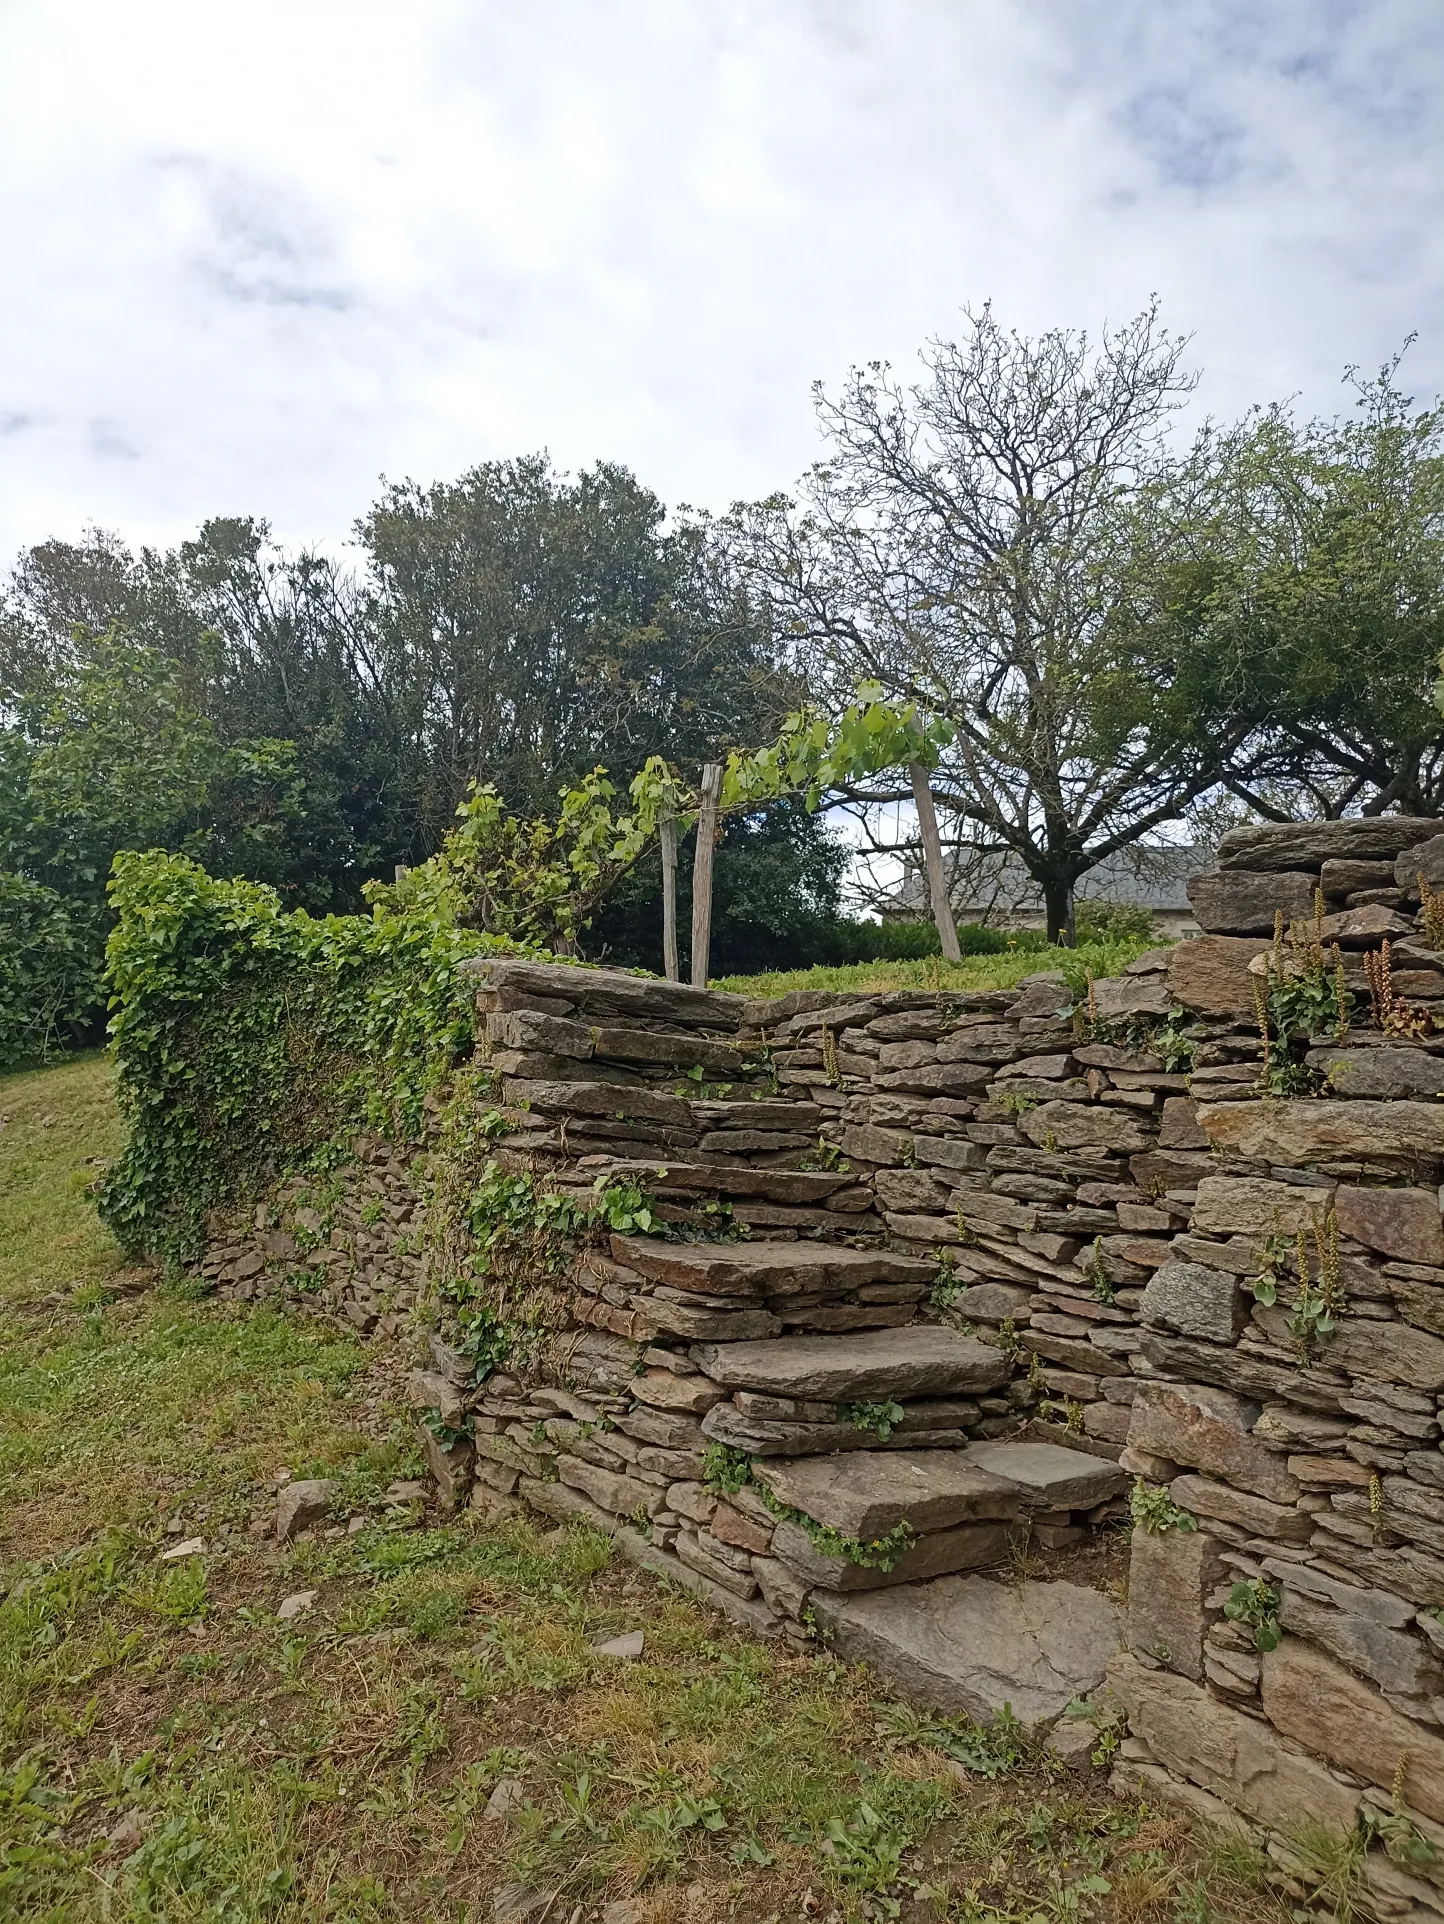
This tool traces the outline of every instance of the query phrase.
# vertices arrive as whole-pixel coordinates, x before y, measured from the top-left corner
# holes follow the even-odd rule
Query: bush
[[[1080,900],[1075,903],[1075,942],[1080,945],[1086,942],[1115,942],[1145,939],[1155,934],[1153,912],[1143,903],[1117,903],[1099,900]]]
[[[57,1051],[88,1038],[86,1031],[96,1026],[104,1003],[101,976],[98,918],[81,903],[67,901],[54,891],[18,874],[0,871],[0,1071],[46,1060]]]

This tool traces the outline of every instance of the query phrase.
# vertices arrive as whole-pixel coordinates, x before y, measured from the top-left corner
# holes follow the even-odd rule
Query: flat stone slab
[[[808,1599],[831,1647],[846,1660],[867,1663],[887,1686],[915,1705],[978,1720],[995,1716],[1006,1706],[1026,1725],[1034,1727],[1054,1723],[1072,1699],[1098,1688],[1123,1642],[1123,1612],[1103,1593],[1067,1582],[1008,1585],[983,1577],[951,1575],[906,1587],[841,1594],[816,1589]]]
[[[1126,1154],[1149,1148],[1150,1140],[1136,1118],[1117,1109],[1058,1100],[1045,1102],[1020,1117],[1018,1126],[1032,1144],[1068,1151],[1081,1148],[1111,1150]]]
[[[1009,1520],[1016,1517],[1021,1502],[1017,1485],[983,1468],[962,1452],[920,1450],[888,1452],[864,1451],[837,1458],[821,1457],[771,1461],[757,1466],[754,1473],[781,1502],[838,1531],[867,1541],[885,1535],[905,1520],[919,1535],[978,1520]]]
[[[1130,1478],[1111,1461],[1051,1443],[992,1441],[971,1444],[966,1451],[966,1462],[1015,1486],[1025,1509],[1087,1509],[1129,1488]]]
[[[1304,823],[1250,825],[1228,830],[1219,842],[1217,858],[1220,868],[1266,870],[1321,867],[1325,860],[1394,860],[1404,850],[1439,834],[1439,819],[1379,816]]]
[[[771,1341],[694,1345],[688,1354],[704,1374],[726,1387],[825,1401],[893,1400],[905,1403],[910,1398],[953,1395],[990,1389],[1009,1379],[1012,1359],[1004,1352],[939,1325],[914,1325],[900,1329],[871,1331],[861,1335],[783,1338]]]
[[[1361,1048],[1323,1047],[1308,1051],[1308,1065],[1324,1072],[1331,1090],[1346,1099],[1397,1100],[1419,1097],[1435,1098],[1444,1092],[1444,1060],[1423,1049],[1387,1045]]]
[[[1214,1148],[1265,1161],[1300,1166],[1319,1160],[1364,1159],[1383,1157],[1444,1159],[1444,1104],[1409,1101],[1371,1102],[1300,1099],[1284,1101],[1240,1101],[1198,1105],[1198,1120]]]
[[[710,1295],[779,1294],[802,1289],[838,1292],[878,1283],[931,1285],[937,1274],[937,1264],[888,1252],[817,1243],[773,1241],[675,1244],[652,1238],[612,1235],[610,1248],[615,1259],[653,1280],[682,1291]]]
[[[1185,887],[1197,924],[1208,934],[1257,935],[1271,932],[1277,912],[1282,911],[1287,921],[1311,916],[1315,883],[1314,875],[1298,870],[1261,871],[1249,869],[1230,869],[1189,877]]]
[[[1006,1522],[971,1523],[930,1533],[917,1539],[889,1571],[820,1550],[801,1526],[785,1520],[774,1531],[771,1553],[805,1586],[836,1593],[878,1590],[907,1585],[959,1571],[1001,1566],[1015,1547],[1010,1527]]]
[[[744,1415],[731,1401],[716,1404],[703,1419],[703,1434],[710,1440],[759,1458],[786,1459],[846,1452],[925,1450],[940,1451],[961,1449],[968,1441],[967,1428],[900,1424],[885,1443],[872,1432],[847,1423],[794,1423]],[[968,1426],[977,1421],[979,1407],[973,1404]]]
[[[642,1017],[658,1023],[676,1023],[713,1030],[737,1030],[746,1006],[745,998],[726,992],[696,988],[615,970],[579,967],[573,964],[545,964],[505,957],[476,957],[461,964],[461,973],[475,976],[478,990],[506,990],[518,995],[567,1004],[587,1015],[626,1015]]]
[[[581,1160],[588,1172],[634,1180],[660,1196],[713,1193],[746,1197],[761,1197],[784,1204],[821,1204],[841,1189],[854,1187],[857,1179],[849,1173],[840,1174],[798,1171],[774,1168],[750,1169],[733,1164],[645,1160],[598,1156]],[[688,1102],[688,1109],[694,1112],[701,1106]]]

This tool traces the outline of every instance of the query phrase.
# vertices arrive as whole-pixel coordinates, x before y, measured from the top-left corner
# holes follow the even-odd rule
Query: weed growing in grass
[[[988,1723],[979,1724],[967,1719],[920,1712],[903,1703],[890,1703],[878,1707],[878,1731],[895,1744],[937,1751],[984,1779],[996,1779],[1021,1767],[1029,1758],[1034,1747],[1028,1741],[1024,1727],[1007,1707]]]

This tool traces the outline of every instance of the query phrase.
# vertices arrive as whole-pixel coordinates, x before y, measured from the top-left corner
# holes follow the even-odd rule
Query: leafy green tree
[[[297,781],[292,744],[280,740],[221,743],[209,721],[186,706],[173,664],[143,645],[115,637],[87,652],[45,702],[29,701],[21,711],[21,728],[28,745],[23,807],[27,810],[28,866],[70,895],[102,903],[113,856],[121,848],[162,847],[186,853],[216,869],[266,879],[284,866],[286,826],[304,813],[305,795]]]
[[[102,967],[103,952],[94,912],[17,873],[0,869],[0,1069],[43,1060],[54,1051],[84,1039],[103,1005]]]
[[[374,599],[377,659],[403,696],[408,734],[419,746],[424,773],[416,804],[417,846],[435,847],[472,780],[491,783],[510,808],[536,816],[552,809],[558,785],[576,783],[597,765],[629,774],[654,754],[694,764],[769,737],[801,696],[800,684],[777,667],[765,625],[752,613],[705,528],[689,523],[667,530],[662,503],[623,468],[604,463],[574,478],[556,475],[543,455],[479,466],[451,484],[392,486],[357,527]]]
[[[42,700],[117,628],[172,662],[181,697],[227,744],[261,738],[291,741],[308,807],[289,823],[286,870],[272,877],[286,901],[313,908],[359,909],[362,884],[432,855],[473,783],[492,786],[509,810],[540,819],[554,810],[557,792],[602,765],[625,779],[655,753],[691,767],[770,737],[801,695],[800,684],[778,666],[765,623],[751,611],[713,535],[695,522],[668,528],[662,504],[622,468],[604,465],[574,478],[556,474],[542,456],[478,467],[451,484],[390,486],[359,526],[353,567],[313,551],[278,551],[262,520],[214,519],[172,553],[130,552],[115,537],[92,531],[80,543],[45,542],[22,557],[0,602],[0,704]]]
[[[1226,789],[1256,813],[1281,819],[1297,813],[1444,813],[1444,729],[1432,696],[1444,637],[1444,404],[1420,408],[1398,386],[1398,357],[1369,382],[1351,374],[1357,405],[1345,416],[1300,420],[1284,405],[1269,407],[1215,439],[1195,477],[1200,508],[1189,554],[1169,576],[1151,617],[1155,639],[1170,636],[1179,690],[1200,736],[1242,715],[1252,724],[1245,751],[1225,771]]]
[[[100,980],[110,915],[105,896],[113,858],[119,850],[157,848],[186,853],[219,873],[269,879],[286,872],[288,832],[305,815],[306,799],[291,743],[264,739],[227,744],[186,703],[175,664],[141,644],[111,635],[73,653],[49,694],[23,697],[0,737],[0,929],[8,957],[0,981],[0,1061],[50,1049],[58,1039],[94,1032],[103,1008]]]
[[[45,543],[22,556],[0,606],[0,700],[33,711],[119,632],[169,661],[179,700],[210,723],[220,741],[290,740],[308,807],[290,818],[285,869],[271,877],[290,901],[315,909],[360,907],[360,881],[381,864],[403,757],[367,671],[365,598],[335,562],[305,551],[289,556],[271,549],[265,523],[236,518],[207,522],[196,539],[171,552],[130,554],[114,537],[92,531],[80,544]]]

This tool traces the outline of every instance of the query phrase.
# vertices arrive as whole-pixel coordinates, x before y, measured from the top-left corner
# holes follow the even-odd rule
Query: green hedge
[[[127,1127],[126,1149],[97,1186],[101,1214],[126,1249],[174,1262],[198,1253],[208,1208],[253,1199],[284,1172],[344,1155],[348,1138],[363,1126],[403,1141],[419,1133],[426,1100],[471,1050],[474,986],[460,964],[480,952],[523,952],[511,944],[418,915],[378,906],[370,917],[313,917],[283,910],[273,889],[248,881],[218,881],[185,857],[155,851],[117,855],[109,893],[118,920],[106,951],[120,1100]]]

